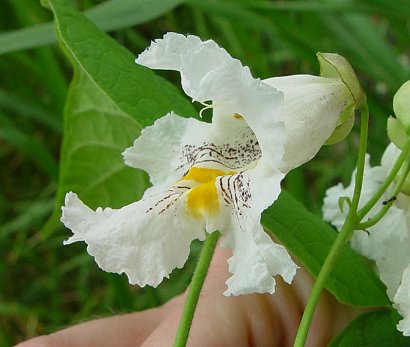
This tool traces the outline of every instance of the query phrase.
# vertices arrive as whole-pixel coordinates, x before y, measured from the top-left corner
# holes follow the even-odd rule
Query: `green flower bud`
[[[342,56],[332,53],[317,53],[317,57],[320,65],[320,75],[323,77],[334,78],[342,81],[346,87],[347,91],[351,98],[347,101],[345,109],[340,116],[335,130],[326,142],[326,144],[333,144],[343,140],[350,132],[354,124],[354,116],[355,109],[360,107],[365,101],[365,94],[362,89],[355,73],[349,62]]]
[[[410,135],[410,81],[407,81],[402,85],[396,93],[393,99],[393,109],[397,119],[400,121],[403,126],[406,133]]]
[[[331,135],[327,140],[324,145],[331,145],[339,142],[343,140],[350,132],[353,127],[354,123],[354,115],[352,115],[352,116],[338,126],[336,128]]]
[[[395,118],[390,116],[387,121],[387,132],[388,136],[390,139],[395,145],[397,147],[401,149],[403,148],[408,139],[408,135],[406,133],[403,125],[399,120]]]
[[[342,56],[337,54],[331,53],[317,53],[317,57],[320,65],[320,76],[332,78],[341,79],[346,86],[350,92],[355,102],[356,109],[358,108],[364,103],[365,99],[365,94],[361,87],[357,77],[352,67],[348,61]]]

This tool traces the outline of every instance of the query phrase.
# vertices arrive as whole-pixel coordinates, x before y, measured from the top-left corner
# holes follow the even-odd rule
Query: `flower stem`
[[[216,246],[219,236],[219,232],[216,231],[207,236],[201,251],[196,268],[194,272],[185,302],[174,343],[174,347],[182,347],[186,346],[187,341],[190,329],[201,290]]]
[[[312,289],[312,291],[305,308],[299,328],[294,343],[294,347],[304,347],[308,333],[313,317],[317,305],[322,291],[330,273],[340,252],[345,244],[346,239],[353,229],[351,221],[346,221],[333,244],[323,265]]]
[[[366,101],[361,108],[361,119],[360,130],[361,128],[360,136],[359,149],[357,163],[357,168],[355,180],[355,184],[353,196],[351,205],[349,210],[353,213],[348,214],[347,219],[348,219],[350,215],[356,214],[359,203],[362,186],[363,182],[365,163],[366,150],[368,135],[369,110]]]
[[[320,296],[332,269],[345,243],[349,240],[359,221],[357,216],[357,212],[361,191],[363,180],[368,132],[368,124],[369,116],[367,102],[361,108],[361,124],[359,148],[354,193],[347,217],[344,224],[330,250],[318,275],[307,303],[295,338],[294,347],[303,347],[305,344],[314,313],[320,298]]]

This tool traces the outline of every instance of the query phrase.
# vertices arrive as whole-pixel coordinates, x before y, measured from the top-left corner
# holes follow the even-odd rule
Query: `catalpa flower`
[[[394,203],[384,217],[375,225],[367,229],[368,233],[361,231],[355,231],[350,243],[357,252],[374,261],[380,277],[387,287],[387,294],[394,306],[404,318],[398,325],[398,329],[406,336],[410,336],[410,298],[409,294],[410,280],[410,196],[404,193],[399,193],[394,199]],[[359,204],[360,208],[370,199],[385,180],[389,172],[400,153],[399,149],[391,142],[383,155],[380,166],[370,167],[368,155],[366,161],[361,198]],[[335,225],[339,231],[348,213],[348,208],[340,210],[338,202],[339,197],[352,197],[354,186],[354,173],[350,185],[345,188],[340,184],[327,190],[323,208],[324,219]],[[368,214],[369,219],[375,215],[383,203],[392,202],[391,192],[394,187],[390,188]]]
[[[73,236],[65,244],[84,240],[88,245],[88,251],[104,271],[126,274],[131,284],[156,286],[176,268],[181,268],[187,260],[191,242],[196,239],[205,240],[206,234],[219,230],[223,236],[221,246],[232,249],[232,255],[228,262],[231,274],[224,295],[275,292],[275,276],[280,275],[288,284],[293,280],[297,267],[284,247],[273,242],[260,225],[261,212],[276,200],[280,192],[280,182],[288,171],[312,158],[341,122],[341,116],[356,103],[350,90],[340,78],[328,78],[305,75],[274,78],[263,81],[253,78],[248,67],[244,66],[211,40],[203,42],[198,37],[169,33],[156,41],[137,58],[136,63],[152,68],[176,70],[181,74],[182,86],[188,96],[212,109],[212,123],[181,117],[171,112],[142,131],[141,136],[123,154],[126,165],[148,171],[152,185],[141,200],[119,209],[99,208],[95,211],[85,206],[73,192],[67,193],[61,221],[73,231]]]

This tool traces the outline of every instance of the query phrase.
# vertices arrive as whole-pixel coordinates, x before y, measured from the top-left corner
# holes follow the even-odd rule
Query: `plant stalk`
[[[195,311],[203,284],[207,274],[210,263],[212,259],[219,235],[219,232],[216,231],[207,236],[201,251],[196,268],[193,275],[186,299],[174,342],[174,347],[185,347],[187,342]]]
[[[361,121],[359,149],[356,172],[354,193],[347,217],[343,226],[330,250],[314,284],[312,291],[305,308],[294,343],[294,347],[304,347],[315,310],[317,306],[320,296],[332,269],[345,243],[349,240],[359,221],[357,216],[357,212],[363,181],[365,162],[366,149],[368,134],[368,127],[369,115],[367,103],[364,103],[360,110],[361,112]]]

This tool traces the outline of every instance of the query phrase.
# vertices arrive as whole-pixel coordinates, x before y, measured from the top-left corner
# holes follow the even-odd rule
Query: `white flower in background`
[[[393,301],[396,307],[403,317],[404,319],[399,322],[397,326],[397,329],[402,332],[404,336],[410,336],[410,263],[404,271],[402,277],[400,285],[394,297]]]
[[[211,102],[213,113],[212,123],[207,123],[191,118],[183,118],[171,112],[145,129],[135,143],[123,153],[126,165],[148,171],[152,184],[141,200],[117,210],[99,208],[94,212],[81,202],[75,193],[67,193],[61,221],[75,233],[66,243],[85,241],[88,245],[88,251],[104,271],[126,273],[131,284],[156,286],[177,267],[181,268],[187,260],[193,239],[205,240],[206,234],[219,230],[223,236],[222,246],[232,248],[233,255],[228,261],[232,276],[227,281],[228,288],[224,295],[275,292],[275,276],[280,274],[287,283],[291,282],[297,268],[284,247],[274,243],[264,231],[260,223],[261,212],[276,200],[280,192],[280,183],[287,171],[302,164],[312,158],[338,125],[339,117],[354,101],[347,87],[340,79],[304,75],[270,79],[265,81],[253,78],[248,67],[244,66],[211,40],[203,42],[198,37],[169,33],[162,39],[156,41],[138,57],[137,63],[156,69],[169,69],[180,71],[183,89],[194,101]]]
[[[410,296],[409,292],[410,282],[410,196],[400,192],[394,199],[394,203],[384,217],[375,225],[367,229],[368,233],[361,231],[355,231],[351,241],[352,248],[375,262],[380,278],[386,284],[388,297],[404,318],[398,325],[398,329],[406,336],[410,336]],[[367,155],[364,175],[362,191],[359,207],[363,207],[384,181],[401,151],[391,142],[382,157],[381,166],[370,167]],[[324,219],[332,223],[339,231],[348,213],[348,207],[341,211],[338,204],[339,197],[346,197],[352,198],[353,194],[355,172],[349,186],[345,188],[340,184],[327,190],[324,201],[323,210]],[[368,217],[374,216],[385,202],[392,198],[390,188],[369,213]]]

